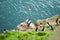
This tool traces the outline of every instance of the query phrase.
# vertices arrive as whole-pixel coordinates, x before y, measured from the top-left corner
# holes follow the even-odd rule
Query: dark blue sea
[[[60,12],[60,0],[0,0],[0,32],[3,32],[3,28],[4,30],[5,28],[10,30],[16,28],[17,25],[21,22],[26,20],[26,18],[30,18],[32,22],[33,22],[38,19],[44,19],[49,18],[53,16],[58,14],[59,16]]]

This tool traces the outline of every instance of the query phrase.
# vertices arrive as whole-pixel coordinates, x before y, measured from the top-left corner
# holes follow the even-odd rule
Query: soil
[[[47,40],[60,40],[60,26],[58,26],[55,31]]]

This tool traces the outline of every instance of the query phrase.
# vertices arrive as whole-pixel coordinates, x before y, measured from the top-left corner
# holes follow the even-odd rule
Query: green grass
[[[26,32],[17,31],[17,30],[13,32],[14,31],[7,31],[9,30],[5,31],[4,33],[0,34],[0,40],[46,40],[47,37],[48,39],[49,34],[50,36],[51,31],[42,32],[41,30],[41,32],[37,32],[32,30],[24,31]]]

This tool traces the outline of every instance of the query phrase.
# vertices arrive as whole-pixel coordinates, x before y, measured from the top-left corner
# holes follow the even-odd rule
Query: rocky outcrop
[[[17,30],[22,31],[31,30],[35,30],[36,28],[34,24],[35,23],[31,23],[30,20],[26,20],[26,21],[21,23],[17,25]]]
[[[42,28],[42,31],[44,28],[48,26],[50,27],[53,28],[53,25],[57,25],[57,22],[60,25],[60,16],[59,15],[57,15],[50,18],[44,19],[44,20],[37,20],[33,24],[30,19],[26,19],[26,21],[22,22],[20,24],[18,24],[16,29],[20,31],[26,31],[26,30],[36,30],[37,32],[38,28]],[[59,19],[57,20],[58,17]],[[56,22],[56,20],[58,21]],[[41,26],[42,23],[42,26]],[[48,22],[48,23],[47,22]],[[49,23],[49,24],[48,24]]]

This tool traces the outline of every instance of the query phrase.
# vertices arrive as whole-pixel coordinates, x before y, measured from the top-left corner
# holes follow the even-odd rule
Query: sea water
[[[38,19],[44,19],[49,18],[53,16],[58,14],[59,16],[60,12],[60,0],[0,0],[0,32],[4,31],[3,30],[4,28],[5,30],[5,28],[10,30],[16,28],[17,25],[22,22],[26,20],[26,18],[30,18],[32,22],[33,22]]]

